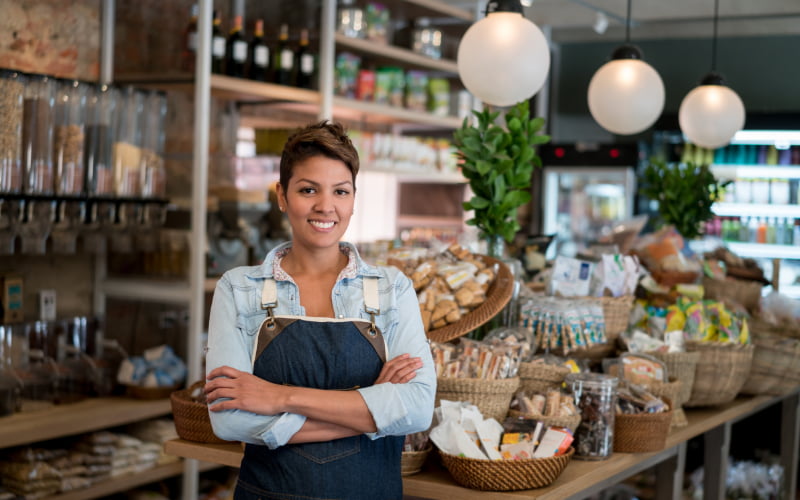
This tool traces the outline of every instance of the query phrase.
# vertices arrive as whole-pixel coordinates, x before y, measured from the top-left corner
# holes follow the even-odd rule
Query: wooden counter
[[[720,429],[729,429],[733,423],[774,404],[783,402],[792,411],[784,412],[783,432],[791,435],[782,437],[782,441],[797,442],[797,412],[798,396],[795,392],[789,395],[780,397],[762,396],[740,398],[729,404],[706,409],[686,409],[688,426],[675,429],[669,434],[664,451],[649,453],[614,453],[610,458],[600,461],[572,460],[553,484],[544,488],[512,492],[482,492],[461,487],[455,484],[450,475],[435,458],[429,460],[421,472],[404,478],[404,494],[417,497],[449,500],[456,498],[462,500],[496,498],[521,498],[555,500],[578,499],[617,483],[632,475],[672,459],[682,464],[685,457],[685,444],[689,439]],[[241,444],[212,445],[175,440],[166,443],[165,451],[170,454],[238,467],[242,456]],[[787,471],[795,471],[797,464],[797,444],[784,462]],[[723,443],[721,449],[715,451],[727,458],[727,444]],[[794,437],[787,425],[794,421]],[[710,476],[709,481],[720,481],[718,477]],[[678,493],[673,491],[669,496],[679,498]],[[682,466],[675,472],[682,477]],[[788,491],[794,491],[794,482],[792,482]]]

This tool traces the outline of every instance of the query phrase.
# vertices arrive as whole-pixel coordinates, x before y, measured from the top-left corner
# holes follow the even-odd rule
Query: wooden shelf
[[[334,110],[334,116],[369,122],[390,122],[395,123],[400,122],[420,125],[426,125],[449,129],[458,129],[461,125],[461,119],[451,116],[439,116],[426,112],[421,112],[372,102],[362,101],[337,96],[333,98]]]
[[[457,62],[443,59],[435,59],[422,55],[416,53],[410,50],[390,45],[383,44],[363,39],[353,38],[337,33],[335,36],[335,40],[337,47],[341,47],[364,54],[369,55],[378,60],[397,62],[410,65],[419,68],[443,72],[455,76],[458,74]]]
[[[119,476],[114,477],[86,488],[48,497],[48,500],[87,500],[104,497],[115,493],[122,492],[168,478],[177,476],[183,473],[183,460],[158,466],[138,473]],[[198,468],[201,473],[221,467],[220,464],[201,462]]]
[[[600,461],[572,460],[554,483],[547,487],[529,490],[508,492],[483,492],[457,486],[447,471],[435,460],[429,460],[422,472],[403,478],[404,494],[417,497],[447,500],[457,498],[461,500],[512,499],[526,498],[533,499],[562,500],[569,498],[582,498],[657,464],[668,458],[675,456],[677,446],[692,438],[703,434],[729,422],[734,422],[753,414],[781,401],[786,397],[757,396],[749,398],[739,398],[733,402],[722,406],[704,409],[685,409],[689,425],[673,430],[668,437],[665,449],[659,452],[643,453],[614,453],[610,458]],[[210,461],[238,468],[243,452],[240,444],[212,445],[179,440],[165,442],[165,453],[188,458]]]
[[[171,407],[168,399],[150,400],[140,400],[118,397],[91,398],[75,403],[54,406],[45,410],[17,413],[0,419],[0,448],[32,443],[104,429],[171,414]]]
[[[406,14],[416,17],[420,17],[424,15],[438,15],[455,18],[463,21],[467,23],[473,23],[476,17],[470,12],[462,8],[437,0],[404,0],[405,5],[418,8],[421,12],[406,12]]]

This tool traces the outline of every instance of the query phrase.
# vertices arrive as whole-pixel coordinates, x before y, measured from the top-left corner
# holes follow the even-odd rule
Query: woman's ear
[[[280,182],[276,182],[275,189],[276,189],[277,201],[280,212],[285,212],[287,203],[286,198],[285,192]]]

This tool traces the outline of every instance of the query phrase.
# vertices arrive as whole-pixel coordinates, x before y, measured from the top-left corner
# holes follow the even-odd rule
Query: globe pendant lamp
[[[622,135],[636,134],[650,127],[660,116],[664,106],[665,96],[664,84],[656,70],[642,60],[642,54],[638,47],[630,44],[631,0],[628,0],[626,28],[626,42],[612,53],[611,60],[599,68],[590,81],[587,98],[590,113],[600,126],[612,133]]]
[[[689,92],[682,101],[679,110],[679,124],[682,132],[690,142],[698,146],[710,149],[715,149],[728,144],[737,131],[743,128],[746,115],[744,105],[738,94],[726,85],[721,75],[715,71],[718,12],[718,0],[715,0],[714,21],[714,29],[712,41],[712,71],[703,78],[700,85]]]
[[[539,28],[523,16],[522,7],[519,0],[489,0],[486,9],[486,16],[471,26],[463,36],[458,47],[457,60],[458,73],[466,89],[483,102],[494,106],[509,106],[532,97],[544,86],[550,67],[550,53],[547,41]]]

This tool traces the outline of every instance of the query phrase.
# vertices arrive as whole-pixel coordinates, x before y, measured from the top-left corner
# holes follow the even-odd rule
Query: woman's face
[[[353,212],[355,188],[352,181],[352,174],[343,162],[323,156],[314,156],[302,162],[295,164],[285,193],[279,183],[277,187],[280,202],[284,208],[292,228],[293,244],[315,249],[337,246],[348,226]]]

